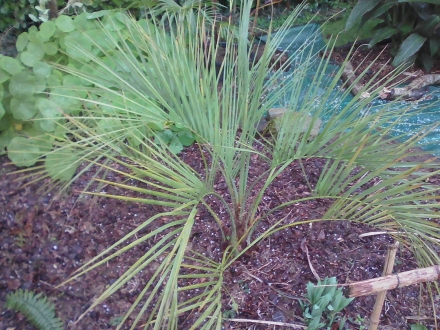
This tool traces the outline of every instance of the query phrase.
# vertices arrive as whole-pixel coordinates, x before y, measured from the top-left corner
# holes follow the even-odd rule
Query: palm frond
[[[69,45],[69,53],[82,65],[72,66],[54,65],[59,70],[81,80],[82,85],[68,95],[60,88],[51,93],[54,102],[63,96],[71,101],[63,111],[66,122],[59,122],[60,130],[53,135],[57,148],[47,153],[46,161],[86,166],[75,177],[91,167],[99,168],[105,174],[113,170],[124,182],[115,182],[105,176],[95,177],[94,184],[117,188],[118,194],[92,190],[86,193],[133,202],[160,205],[164,211],[150,218],[80,268],[68,282],[118,257],[160,234],[160,238],[114,283],[90,306],[86,313],[122,288],[145,269],[151,266],[155,270],[123,319],[133,318],[132,328],[142,325],[156,329],[178,329],[179,316],[194,313],[192,328],[220,329],[222,318],[223,275],[228,266],[251,247],[275,232],[287,227],[313,221],[344,220],[363,223],[386,231],[409,246],[417,247],[416,254],[423,263],[438,262],[438,256],[432,246],[440,243],[437,209],[438,189],[425,181],[440,171],[433,159],[423,162],[404,162],[409,150],[427,133],[421,130],[398,145],[390,134],[403,118],[413,115],[416,111],[389,103],[378,108],[371,105],[380,89],[368,83],[364,88],[367,97],[356,96],[345,103],[349,93],[339,82],[344,68],[336,69],[328,79],[329,58],[321,58],[309,48],[314,38],[293,52],[285,65],[293,67],[288,77],[272,63],[274,55],[300,8],[288,19],[282,29],[268,39],[260,57],[254,58],[249,30],[251,1],[243,2],[238,28],[232,32],[232,25],[224,25],[226,39],[222,47],[213,36],[216,28],[200,2],[189,0],[180,5],[164,1],[169,10],[159,14],[154,9],[149,13],[151,19],[137,21],[122,13],[111,14],[96,26],[103,38],[88,35],[89,49],[80,44]],[[312,195],[289,201],[264,212],[258,211],[266,192],[284,170],[307,158],[319,158],[324,164],[316,182],[307,179]],[[200,206],[207,208],[229,246],[222,253],[222,260],[215,260],[192,250],[189,242]],[[271,216],[280,209],[293,209],[298,202],[321,198],[332,200],[332,204],[322,218],[286,224],[282,218],[264,232],[256,235],[256,229],[261,220]],[[204,165],[200,173],[170,151],[170,147],[158,137],[158,131],[172,127],[185,128],[195,136]],[[287,110],[272,138],[259,138],[256,126],[269,110],[284,103]],[[251,179],[251,157],[259,157],[267,162],[267,171]],[[224,221],[206,201],[208,196],[216,199],[228,215]],[[227,198],[215,191],[215,183],[220,176],[228,188]],[[323,122],[317,135],[312,134],[313,124]],[[311,71],[315,73],[309,85],[305,82]],[[224,53],[220,63],[216,63],[219,52]]]

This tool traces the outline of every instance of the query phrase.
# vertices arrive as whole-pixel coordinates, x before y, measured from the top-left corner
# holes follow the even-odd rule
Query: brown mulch
[[[30,179],[22,179],[22,174],[9,174],[18,168],[8,163],[7,156],[0,156],[0,299],[0,329],[33,329],[22,315],[2,308],[7,294],[20,288],[46,294],[55,305],[57,314],[63,321],[66,329],[115,329],[117,318],[124,315],[154,271],[154,264],[76,324],[74,323],[96,298],[139,258],[149,246],[156,243],[161,237],[153,238],[113,261],[90,272],[69,284],[57,288],[72,272],[152,216],[165,210],[160,206],[129,203],[101,197],[81,196],[81,192],[94,175],[94,171],[88,171],[62,196],[40,192],[41,183],[25,184]],[[224,313],[230,317],[301,324],[302,313],[299,302],[303,298],[307,281],[316,282],[309,265],[304,247],[308,248],[312,265],[321,278],[336,276],[339,283],[348,283],[381,276],[387,247],[392,242],[388,236],[382,235],[359,238],[360,234],[372,231],[369,226],[337,221],[327,221],[310,225],[299,225],[283,230],[264,240],[251,252],[233,264],[225,274],[224,285],[232,295],[224,294]],[[424,285],[421,297],[418,285],[388,291],[381,321],[382,329],[407,329],[417,316],[425,317],[429,329],[433,329],[432,307]],[[267,190],[261,212],[292,199],[310,196],[310,190],[299,163],[294,163],[285,170]],[[200,209],[189,245],[193,250],[217,260],[222,256],[222,242],[220,232],[207,210]],[[282,218],[286,224],[308,219],[320,219],[331,203],[326,200],[310,200],[279,211],[269,218],[262,221],[254,237]],[[375,58],[376,62],[367,71],[366,79],[373,76],[381,69],[378,80],[391,71],[389,48],[380,54],[384,46],[380,46],[370,51],[358,49],[351,60],[359,75]],[[342,313],[350,319],[345,329],[357,329],[366,324],[374,305],[375,296],[357,297]],[[417,268],[415,260],[407,250],[400,249],[394,271],[400,272]],[[202,170],[202,161],[197,146],[186,148],[181,157],[198,171]],[[303,162],[310,182],[315,183],[323,168],[320,160],[310,159]],[[224,321],[224,329],[284,329],[260,324],[245,324]],[[254,179],[267,169],[267,164],[256,158],[252,163],[251,174]],[[183,315],[180,321],[180,329],[188,329],[191,325],[191,315]],[[341,49],[334,54],[334,61],[341,63],[348,51]],[[226,194],[225,182],[218,181],[215,186],[218,193]],[[106,194],[121,193],[116,188],[106,187]],[[418,77],[424,71],[416,68],[408,71]],[[122,181],[120,176],[110,172],[111,180]],[[232,303],[239,305],[238,313],[232,313]],[[437,295],[435,308],[440,312],[440,299]],[[440,65],[436,63],[433,72],[439,72]],[[257,193],[261,187],[257,184],[254,189]],[[152,224],[147,230],[151,230],[158,224]],[[138,196],[128,192],[126,196]],[[210,202],[215,209],[215,201]]]
[[[106,287],[111,284],[153,244],[161,238],[154,237],[127,253],[72,282],[59,288],[54,288],[69,277],[73,271],[153,215],[165,211],[162,207],[132,203],[99,197],[81,197],[80,193],[94,174],[93,170],[86,172],[60,199],[52,193],[40,195],[41,182],[23,186],[28,180],[21,180],[22,174],[7,174],[17,169],[2,155],[0,178],[0,262],[3,266],[0,271],[0,301],[4,301],[6,294],[19,288],[45,293],[55,305],[57,313],[68,329],[115,329],[115,321],[130,307],[156,268],[154,264],[76,324],[75,320]],[[321,278],[336,276],[339,283],[349,283],[381,276],[387,247],[392,241],[384,235],[359,238],[359,234],[373,230],[365,225],[336,221],[327,221],[310,225],[298,225],[279,232],[259,243],[256,249],[234,263],[225,275],[224,284],[230,294],[224,293],[224,312],[230,317],[282,322],[301,323],[302,313],[299,302],[303,298],[307,281],[316,282],[309,265],[304,247],[308,248],[312,265]],[[420,299],[418,285],[388,291],[381,324],[394,329],[408,328],[408,317],[432,316],[428,296],[423,294],[421,300],[422,310],[418,312]],[[299,163],[294,163],[281,173],[265,194],[261,212],[292,199],[304,198],[311,194]],[[222,253],[221,233],[207,210],[200,209],[189,244],[192,250],[219,261]],[[310,200],[279,211],[261,222],[253,238],[280,219],[286,224],[308,219],[320,219],[331,203],[326,200]],[[353,320],[365,318],[364,325],[372,310],[375,300],[374,296],[357,297],[343,312],[351,320],[345,329],[359,329],[361,326]],[[20,314],[5,310],[0,316],[0,329],[32,329]],[[202,171],[204,163],[195,144],[183,152],[181,157],[197,171]],[[409,252],[402,249],[398,254],[395,273],[417,268],[416,262]],[[322,160],[310,159],[303,162],[310,184],[314,185],[323,168]],[[224,329],[275,329],[269,325],[247,324],[224,321]],[[250,172],[251,182],[268,168],[259,157],[252,160]],[[183,315],[180,321],[180,329],[188,329],[192,323],[191,315]],[[215,186],[218,194],[226,195],[225,182],[218,181]],[[120,194],[117,188],[105,187],[106,194]],[[110,172],[110,179],[120,182],[123,178]],[[233,302],[239,305],[238,313],[231,312]],[[257,193],[262,187],[258,182],[254,189]],[[152,230],[158,225],[154,223],[145,230]],[[217,205],[212,199],[209,204],[215,209]],[[128,196],[138,196],[133,193],[124,193]]]

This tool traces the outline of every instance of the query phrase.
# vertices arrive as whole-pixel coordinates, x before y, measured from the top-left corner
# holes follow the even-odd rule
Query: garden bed
[[[108,265],[97,269],[67,285],[57,288],[73,271],[151,216],[164,210],[160,207],[124,202],[98,197],[80,198],[80,193],[94,174],[91,170],[79,179],[64,196],[56,199],[54,194],[39,194],[40,182],[23,186],[28,180],[20,180],[21,174],[7,174],[17,169],[3,155],[1,159],[0,192],[1,263],[0,300],[4,301],[6,293],[21,288],[44,293],[55,303],[57,314],[69,329],[106,329],[116,325],[149,278],[148,269],[106,302],[91,312],[77,324],[72,324],[98,295],[118,278],[127,267],[139,258],[152,242],[148,241]],[[300,225],[282,231],[258,244],[257,248],[233,264],[225,276],[224,283],[232,298],[225,294],[224,316],[272,322],[301,323],[302,312],[299,303],[303,297],[307,281],[316,282],[309,265],[304,245],[308,247],[311,263],[321,278],[336,276],[339,284],[381,277],[387,246],[392,242],[388,236],[381,235],[359,238],[360,234],[372,231],[366,226],[337,221],[325,221],[311,225]],[[426,317],[426,324],[433,324],[429,295],[424,288],[420,297],[418,285],[388,291],[382,324],[394,329],[403,329],[419,317]],[[310,193],[299,164],[292,164],[277,179],[267,192],[265,199],[268,208],[294,198],[307,197]],[[221,258],[222,241],[214,220],[206,210],[200,210],[189,244],[193,250],[216,259]],[[278,212],[262,223],[260,228],[266,228],[279,219],[286,217],[286,223],[321,217],[330,204],[325,200],[312,200]],[[348,329],[357,329],[366,324],[375,302],[375,296],[357,297],[343,312],[349,318]],[[6,310],[0,317],[1,328],[32,329],[21,315]],[[394,271],[399,272],[417,268],[416,262],[408,251],[400,250]],[[195,145],[186,149],[180,157],[201,171],[203,162]],[[310,182],[315,182],[323,166],[322,159],[309,159],[304,165]],[[270,325],[238,323],[225,321],[225,329],[268,329]],[[263,161],[256,159],[252,163],[251,171],[253,178],[266,169]],[[180,329],[188,329],[192,323],[192,314],[181,317]],[[216,186],[219,193],[225,192],[224,182],[217,182]],[[114,172],[110,177],[116,181],[121,181]],[[106,192],[111,195],[115,188],[107,187]],[[238,313],[233,311],[233,303],[238,304]],[[434,183],[440,185],[440,177]],[[437,297],[436,308],[440,307]]]
[[[161,228],[160,232],[119,257],[67,284],[60,286],[74,271],[153,216],[168,211],[164,206],[137,203],[81,194],[86,188],[93,191],[96,187],[86,187],[94,178],[97,168],[93,167],[83,173],[70,188],[60,195],[53,191],[46,193],[40,188],[49,181],[32,182],[24,173],[12,173],[19,169],[9,163],[5,155],[0,160],[0,261],[3,266],[0,271],[0,301],[4,301],[8,292],[23,289],[45,294],[54,303],[58,315],[68,329],[108,329],[116,326],[163,260],[152,262],[118,291],[75,324],[79,318],[106,288],[115,283],[122,274],[163,237],[171,232],[161,229],[172,220],[164,216],[148,225],[138,235]],[[308,199],[326,165],[325,157],[302,159],[289,164],[266,189],[255,214],[262,214],[289,201],[298,199],[297,203],[278,209],[260,222],[255,230],[253,239],[283,218],[282,224],[298,224],[275,233],[245,253],[222,273],[222,310],[225,329],[272,329],[271,321],[303,325],[301,303],[308,281],[316,282],[314,271],[321,279],[335,276],[340,284],[381,277],[387,248],[392,242],[390,236],[383,235],[359,236],[375,230],[368,226],[346,221],[323,221],[305,225],[299,222],[312,219],[321,219],[332,203],[326,199]],[[430,328],[434,324],[432,307],[439,310],[440,299],[436,295],[433,307],[425,287],[409,286],[388,292],[381,324],[391,329],[402,329],[421,320]],[[191,260],[192,255],[206,256],[214,262],[220,262],[228,243],[222,240],[220,227],[209,211],[200,205],[184,256]],[[342,313],[349,319],[347,328],[360,329],[367,324],[375,299],[373,295],[355,299]],[[254,148],[259,152],[252,155],[249,171],[249,192],[245,197],[250,201],[262,190],[264,181],[259,176],[266,172],[270,166],[255,142]],[[191,167],[194,172],[203,173],[205,161],[200,152],[201,146],[196,144],[185,148],[179,157]],[[0,317],[0,328],[32,329],[21,314],[6,310]],[[409,251],[403,248],[398,254],[394,272],[401,272],[417,268],[417,263]],[[205,203],[218,215],[223,231],[229,234],[231,222],[221,203],[207,197]],[[200,315],[195,309],[179,317],[179,329],[189,329]],[[128,177],[121,174],[128,169],[112,164],[107,179],[122,184]],[[231,205],[227,184],[218,178],[214,183],[214,193]],[[107,186],[102,189],[107,194],[122,195],[127,198],[144,196],[128,189],[123,192],[116,186]],[[182,277],[177,280],[179,287],[202,284],[210,279],[203,277],[188,279]],[[386,54],[370,68],[372,75],[383,66],[390,56]],[[362,70],[369,62],[362,63],[363,54],[359,52],[354,55],[353,64]],[[188,296],[178,298],[187,299],[199,294],[196,289],[184,291]],[[358,190],[368,189],[379,182],[373,179]],[[428,178],[432,185],[440,185],[440,178],[436,176]],[[335,55],[335,60],[340,61],[345,51],[342,47]],[[131,179],[129,185],[145,187],[143,183]],[[128,328],[134,319],[129,318],[123,328]],[[234,318],[247,319],[249,323],[233,321]],[[385,66],[384,74],[390,71],[390,66]],[[181,274],[189,270],[182,266]],[[415,158],[420,162],[426,158]]]

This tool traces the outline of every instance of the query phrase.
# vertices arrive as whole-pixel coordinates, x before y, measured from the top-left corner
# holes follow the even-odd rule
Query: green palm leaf
[[[303,46],[292,54],[287,64],[292,65],[292,74],[287,80],[271,61],[286,32],[301,7],[286,22],[283,28],[270,38],[259,59],[253,57],[248,33],[251,1],[243,2],[239,26],[225,28],[224,58],[221,63],[222,81],[216,74],[216,55],[221,46],[211,33],[215,28],[204,12],[195,14],[193,10],[198,2],[187,1],[180,8],[164,1],[169,7],[166,13],[149,12],[151,19],[137,21],[125,15],[106,16],[105,42],[90,37],[93,53],[76,44],[71,46],[75,54],[81,54],[77,67],[56,65],[58,69],[85,82],[84,87],[76,91],[88,96],[71,96],[74,109],[64,109],[66,122],[59,124],[65,136],[55,138],[57,149],[47,154],[71,164],[86,163],[85,171],[92,166],[100,168],[102,175],[95,177],[100,186],[114,186],[120,193],[108,194],[98,190],[86,193],[133,202],[160,205],[165,211],[150,218],[80,268],[70,281],[120,256],[157,235],[161,237],[114,283],[104,291],[85,313],[101,303],[154,263],[158,265],[124,318],[131,318],[132,328],[179,329],[179,317],[197,311],[192,329],[220,329],[222,320],[222,300],[227,291],[222,287],[223,275],[232,262],[263,239],[286,227],[326,219],[359,222],[387,232],[413,249],[421,264],[438,262],[438,256],[432,246],[440,244],[437,207],[438,189],[427,182],[439,169],[434,159],[423,163],[402,161],[427,131],[420,131],[397,146],[391,134],[402,120],[415,112],[389,103],[376,110],[370,104],[381,88],[370,83],[364,86],[364,98],[360,95],[343,104],[350,91],[341,88],[339,81],[344,68],[336,69],[332,77],[327,78],[328,58],[320,58]],[[265,194],[283,171],[307,158],[319,158],[324,165],[316,182],[308,182],[312,195],[306,198],[291,200],[264,212],[257,211],[264,201]],[[227,246],[220,261],[201,255],[189,242],[201,207],[206,207],[217,224]],[[256,230],[261,220],[282,209],[294,209],[297,202],[321,198],[334,201],[322,218],[282,225],[284,218],[259,235]],[[188,165],[157,137],[159,131],[173,126],[187,129],[195,136],[204,165],[201,170]],[[287,111],[272,138],[258,138],[257,124],[268,110],[279,104],[285,100]],[[251,163],[254,156],[267,163],[267,170],[252,182]],[[208,202],[208,198],[215,199],[228,216],[223,219]],[[216,191],[215,184],[220,176],[229,191],[227,196]],[[104,175],[111,171],[123,178],[124,182],[115,182]],[[323,124],[317,136],[312,134],[312,125],[322,120]],[[311,84],[305,84],[304,79],[312,69],[316,72]]]

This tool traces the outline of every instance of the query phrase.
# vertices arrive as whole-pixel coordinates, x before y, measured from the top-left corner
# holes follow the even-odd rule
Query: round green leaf
[[[29,40],[28,38],[28,34],[29,33],[25,32],[21,34],[20,34],[17,39],[16,44],[16,48],[18,52],[22,52],[27,45]]]
[[[0,103],[0,120],[2,119],[6,112],[5,108],[3,108],[3,104],[1,103]],[[0,100],[4,99],[3,98],[4,93],[5,95],[4,91],[5,92],[3,88],[3,86],[4,85],[0,84]]]
[[[64,87],[70,90],[75,93],[77,97],[84,98],[88,97],[87,96],[87,91],[84,87],[83,89],[82,81],[81,79],[75,76],[71,75],[67,75],[63,77],[63,87]]]
[[[37,160],[40,155],[40,151],[38,147],[34,145],[32,139],[21,137],[14,137],[10,142],[7,147],[8,151],[8,157],[15,165],[20,166],[31,166],[35,164]]]
[[[45,78],[41,76],[36,75],[35,78],[36,82],[35,87],[35,93],[40,93],[44,91],[47,87],[46,82],[46,78]]]
[[[62,88],[52,88],[51,91],[50,95],[50,99],[58,105],[64,112],[69,113],[71,109],[69,108],[75,105],[80,103],[80,102],[77,98],[78,96],[76,91],[70,89]]]
[[[53,42],[48,42],[43,45],[43,50],[45,54],[50,55],[55,55],[58,51],[57,43]]]
[[[0,133],[0,155],[6,154],[6,148],[12,139],[17,136],[17,134],[13,128],[14,127],[8,126],[10,127],[6,130],[2,130]],[[0,121],[1,123],[1,119]]]
[[[33,71],[35,75],[45,78],[47,78],[50,76],[51,72],[51,66],[45,62],[36,62],[33,67]]]
[[[9,78],[10,74],[4,70],[0,68],[0,84],[8,80],[9,80]]]
[[[58,38],[59,47],[63,49],[65,49],[66,48],[65,43],[65,35],[62,36]]]
[[[89,40],[85,34],[77,31],[75,31],[66,36],[64,41],[68,55],[77,60],[89,60],[90,58],[89,54],[90,54],[92,46],[92,42]]]
[[[178,131],[177,136],[179,140],[183,146],[189,146],[193,144],[195,140],[194,135],[189,131],[185,130],[180,132],[179,133]]]
[[[78,77],[71,75],[64,75],[62,81],[63,79],[63,86],[69,87],[73,87],[74,88],[82,85],[81,83],[81,79]]]
[[[79,69],[84,72],[88,75],[89,75],[91,70],[92,70],[89,64],[85,64]],[[82,85],[86,86],[90,86],[94,84],[86,79],[81,78],[82,84]]]
[[[0,120],[5,114],[5,110],[2,104],[0,102]]]
[[[106,31],[102,29],[94,29],[86,32],[87,36],[100,48],[104,51],[114,50],[117,46],[117,42],[113,40],[117,40],[117,36],[116,32],[108,31]]]
[[[32,95],[35,91],[37,82],[34,76],[27,72],[23,71],[13,76],[12,75],[9,85],[9,90],[11,94],[15,96],[24,95]]]
[[[28,38],[30,43],[42,44],[47,40],[41,35],[35,25],[28,29]]]
[[[131,146],[133,146],[138,147],[141,143],[143,139],[144,136],[142,134],[138,129],[132,129],[127,136],[127,139]]]
[[[0,56],[0,68],[7,72],[11,75],[15,75],[21,72],[22,68],[19,61],[17,59],[10,57],[6,56],[2,56],[1,58]]]
[[[44,44],[45,42],[49,41],[50,38],[46,38],[44,34],[41,33],[41,31],[38,32],[37,33],[37,39],[43,42],[40,42],[40,44]]]
[[[115,134],[121,134],[121,132],[120,132],[123,127],[122,123],[119,119],[115,118],[112,118],[108,117],[110,118],[105,118],[98,121],[97,129],[97,133],[100,134],[105,134],[107,135],[115,132]]]
[[[3,132],[11,128],[13,129],[13,122],[14,120],[11,114],[6,113],[2,118],[0,118],[0,134],[3,134],[1,133],[3,130]]]
[[[49,77],[48,77],[46,81],[49,88],[53,88],[59,86],[61,86],[61,80],[57,75],[52,72]]]
[[[71,32],[76,29],[70,16],[60,15],[55,21],[56,26],[63,32],[67,33]]]
[[[181,142],[177,136],[173,136],[173,137],[170,142],[169,147],[170,151],[175,154],[176,154],[180,153],[183,149],[183,146]]]
[[[43,118],[52,119],[58,119],[62,115],[60,110],[56,103],[46,98],[39,98],[35,104]]]
[[[13,97],[11,100],[10,104],[10,108],[14,118],[20,120],[28,120],[33,118],[37,112],[38,110],[35,105],[35,98],[31,96],[25,97],[20,97]]]
[[[121,21],[117,19],[116,13],[113,13],[109,15],[104,16],[103,23],[105,29],[108,31],[117,31],[121,30],[125,28],[125,24],[121,22]]]
[[[70,57],[69,56],[68,63],[67,67],[75,69],[80,69],[82,67],[83,63],[77,60]]]
[[[71,149],[60,148],[54,150],[46,156],[45,163],[45,167],[48,173],[53,179],[58,180],[67,181],[71,179],[75,173],[78,165],[76,161],[72,160],[73,152]]]
[[[53,35],[56,30],[56,27],[54,22],[52,21],[48,21],[43,23],[40,25],[40,32],[43,37],[47,39],[49,39]]]
[[[73,23],[74,24],[76,29],[82,31],[88,31],[95,28],[99,25],[97,21],[88,19],[87,16],[91,14],[85,12],[82,13],[74,18]]]
[[[51,119],[45,119],[37,118],[36,122],[41,130],[45,132],[54,132],[57,126],[56,121]]]
[[[36,61],[38,61],[32,53],[25,51],[20,54],[20,58],[21,62],[27,66],[32,67]]]
[[[42,43],[34,43],[32,42],[28,44],[26,50],[30,53],[35,57],[35,61],[38,61],[42,59],[44,55],[44,47]]]
[[[166,129],[161,131],[160,131],[155,134],[155,143],[158,144],[163,143],[167,144],[170,143],[174,136],[172,131],[168,129]]]
[[[148,122],[146,125],[147,127],[153,131],[158,131],[162,130],[165,125],[165,122],[161,123],[152,122]]]

